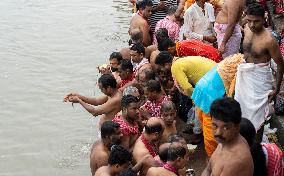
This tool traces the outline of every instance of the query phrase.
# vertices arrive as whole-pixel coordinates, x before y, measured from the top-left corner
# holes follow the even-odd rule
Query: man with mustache
[[[211,157],[207,166],[203,172],[201,176],[208,176],[212,175],[217,176],[252,176],[254,169],[252,157],[250,151],[248,144],[244,138],[239,133],[240,129],[240,125],[242,114],[241,110],[240,105],[237,101],[232,98],[224,98],[222,99],[218,99],[213,102],[210,109],[210,113],[212,120],[212,130],[215,138],[219,144],[214,152]]]

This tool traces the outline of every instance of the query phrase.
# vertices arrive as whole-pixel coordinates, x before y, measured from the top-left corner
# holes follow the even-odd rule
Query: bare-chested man
[[[98,168],[102,166],[107,166],[108,164],[108,160],[110,152],[111,146],[115,145],[119,145],[121,143],[122,135],[119,124],[115,122],[109,121],[105,121],[101,126],[101,140],[96,141],[93,145],[91,150],[90,159],[90,166],[92,175],[94,175]]]
[[[140,160],[145,156],[150,154],[153,159],[158,155],[158,149],[161,137],[163,133],[164,129],[161,119],[153,117],[148,120],[145,126],[145,129],[141,136],[139,137],[134,146],[133,152],[133,156],[134,160],[136,163]],[[141,171],[141,175],[146,175],[148,168],[146,169]]]
[[[152,8],[153,4],[151,0],[142,0],[137,2],[138,10],[138,12],[132,17],[130,25],[129,33],[131,33],[132,30],[138,28],[142,31],[143,35],[143,37],[142,41],[144,46],[146,47],[150,45],[151,45],[150,27],[148,23],[148,18],[151,16],[152,12]]]
[[[121,92],[118,91],[117,87],[117,83],[115,79],[112,75],[107,74],[103,74],[98,80],[98,85],[101,92],[105,94],[105,95],[98,97],[92,98],[83,96],[77,93],[71,93],[66,96],[65,95],[64,102],[80,103],[89,113],[90,113],[94,116],[102,115],[100,119],[100,125],[104,122],[108,120],[112,120],[112,119],[121,109],[120,100],[121,102]],[[91,105],[98,106],[95,108],[91,106]]]
[[[185,167],[188,162],[188,157],[186,149],[181,143],[173,142],[169,147],[168,151],[167,162],[161,167],[153,167],[148,170],[147,175],[148,176],[178,176],[179,174],[179,169],[181,169]]]
[[[101,167],[96,171],[95,176],[116,176],[122,172],[122,171],[127,170],[132,160],[132,154],[127,150],[122,147],[123,146],[114,145],[111,150],[108,160],[108,164],[107,166],[103,166]]]
[[[216,149],[212,155],[207,166],[203,172],[202,176],[241,176],[253,176],[254,167],[252,158],[249,147],[245,139],[239,133],[242,114],[241,110],[240,105],[237,101],[231,98],[216,99],[211,105],[210,114],[212,118],[212,130],[215,138],[219,143]]]
[[[176,124],[176,109],[174,103],[171,101],[166,101],[161,104],[161,117],[163,120],[165,127],[161,141],[161,143],[163,143],[167,141],[169,136],[177,133]]]
[[[216,18],[216,22],[214,26],[215,31],[217,34],[217,39],[219,52],[223,55],[223,59],[231,55],[239,53],[239,50],[242,36],[241,31],[240,25],[238,23],[241,18],[244,9],[245,3],[246,0],[225,0],[222,10],[219,12]]]
[[[132,151],[135,143],[139,136],[139,129],[138,125],[139,117],[139,100],[137,97],[130,95],[126,95],[128,96],[123,96],[121,102],[122,110],[122,114],[117,114],[112,121],[116,122],[121,125],[120,126],[123,135],[122,140],[122,146],[123,146],[130,151]]]
[[[244,37],[243,46],[245,63],[241,63],[238,67],[235,91],[235,99],[240,103],[242,111],[243,117],[250,120],[258,131],[257,136],[258,142],[261,142],[263,133],[263,124],[267,116],[269,109],[269,102],[271,102],[279,92],[283,75],[283,61],[279,47],[277,42],[270,32],[263,27],[265,10],[259,3],[249,4],[246,10],[246,15],[247,23],[244,30]],[[276,86],[274,86],[273,77],[270,65],[271,57],[277,65],[276,82]]]

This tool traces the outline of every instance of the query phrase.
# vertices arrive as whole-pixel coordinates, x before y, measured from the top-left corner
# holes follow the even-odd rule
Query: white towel
[[[272,91],[274,79],[273,80],[272,72],[269,66],[269,63],[253,64],[255,63],[241,63],[238,67],[236,82],[235,93],[235,99],[240,103],[243,117],[249,119],[253,124],[256,130],[258,130],[264,122],[269,112],[268,99],[268,94]]]

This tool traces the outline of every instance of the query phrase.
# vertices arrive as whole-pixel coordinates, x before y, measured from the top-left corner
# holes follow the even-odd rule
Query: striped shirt
[[[157,25],[157,22],[165,18],[166,16],[166,12],[164,11],[159,11],[152,13],[152,14],[149,19],[150,23],[151,31],[152,34],[154,34],[156,23]],[[177,0],[165,0],[167,8],[169,6],[176,6],[178,5]],[[156,8],[157,6],[160,2],[160,0],[152,0],[153,4],[153,8]]]

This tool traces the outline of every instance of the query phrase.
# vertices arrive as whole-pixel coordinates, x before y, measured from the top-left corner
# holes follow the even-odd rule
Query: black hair
[[[107,87],[115,88],[117,87],[117,83],[113,75],[108,74],[104,74],[98,79],[98,83],[101,83],[103,88],[109,88]]]
[[[129,169],[126,170],[120,173],[119,176],[137,176],[137,175],[133,170],[129,168]]]
[[[163,66],[167,63],[172,63],[173,59],[173,58],[169,52],[167,51],[161,51],[157,56],[155,62],[155,64],[162,66]]]
[[[171,47],[175,46],[175,43],[169,38],[164,38],[166,39],[162,40],[158,46],[159,51],[167,51],[169,47]]]
[[[168,6],[166,10],[167,15],[169,16],[174,15],[178,8],[177,6],[171,5],[173,6]]]
[[[160,110],[161,112],[165,112],[174,109],[172,110],[176,110],[175,104],[171,101],[166,101],[162,103],[161,106]]]
[[[117,59],[118,63],[120,63],[123,58],[120,52],[114,52],[110,55],[109,60],[111,60],[115,58]]]
[[[161,48],[160,50],[159,45],[164,39],[169,38],[168,31],[166,28],[162,28],[158,29],[155,33],[155,35],[157,40],[158,46],[158,50],[161,51]]]
[[[145,131],[147,134],[151,134],[156,133],[156,132],[161,133],[163,129],[162,125],[160,123],[156,123],[158,124],[150,125],[146,124],[145,127]]]
[[[158,154],[160,159],[164,162],[167,162],[168,156],[168,154],[169,148],[165,148],[165,149],[161,151],[159,149],[159,154]]]
[[[140,100],[136,97],[132,95],[126,95],[122,97],[121,101],[121,105],[124,109],[125,108],[129,106],[129,104],[134,103],[138,103],[139,101]]]
[[[265,9],[258,3],[252,3],[248,5],[246,9],[246,14],[249,15],[264,17],[265,15]]]
[[[218,99],[214,101],[213,102],[210,108],[210,116],[214,118],[220,120],[224,122],[231,122],[235,124],[240,124],[242,115],[241,110],[240,104],[235,100],[233,98],[227,97],[225,98]]]
[[[121,60],[120,65],[122,70],[126,71],[127,70],[133,71],[133,65],[130,60],[126,59],[122,59],[124,60]]]
[[[156,92],[160,93],[162,91],[161,86],[159,82],[155,80],[151,80],[147,82],[146,86],[148,91],[153,92],[155,91]]]
[[[108,121],[104,122],[101,126],[101,138],[104,139],[110,136],[116,132],[116,129],[117,131],[120,127],[121,126],[117,123],[112,121]]]
[[[266,162],[266,158],[262,148],[261,144],[256,142],[255,135],[256,137],[256,131],[254,126],[251,122],[251,121],[245,118],[242,118],[240,125],[240,134],[245,138],[249,145],[254,164],[254,176],[265,176],[267,175]]]
[[[145,49],[143,45],[144,44],[138,43],[137,43],[133,44],[133,45],[130,49],[130,50],[135,51],[139,54],[141,54],[142,53],[145,57]]]
[[[110,155],[108,160],[108,164],[111,165],[116,165],[114,164],[122,165],[131,161],[132,161],[132,154],[124,148],[123,147],[118,145],[114,145],[111,149]]]
[[[155,80],[156,79],[156,75],[154,71],[150,68],[147,68],[142,71],[145,75],[145,79],[148,80]]]
[[[180,145],[174,146],[176,144],[171,144],[168,150],[168,154],[167,161],[173,161],[177,159],[178,157],[182,157],[183,158],[185,156],[186,152],[185,146],[184,148],[180,143]]]
[[[148,6],[153,6],[153,4],[152,0],[137,0],[136,5],[137,9],[142,9],[143,10]]]

